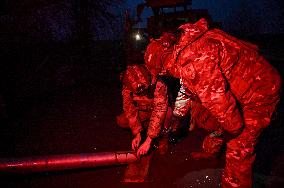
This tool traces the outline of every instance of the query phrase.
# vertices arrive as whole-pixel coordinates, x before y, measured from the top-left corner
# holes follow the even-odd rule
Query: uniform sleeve
[[[191,100],[189,95],[187,95],[184,87],[182,81],[181,82],[181,86],[176,99],[173,114],[176,116],[180,117],[184,117],[187,113],[191,106]]]
[[[138,115],[138,111],[135,106],[134,106],[132,97],[131,96],[131,91],[129,90],[124,86],[122,90],[123,104],[123,109],[125,114],[129,121],[129,125],[131,130],[133,134],[134,135],[135,135],[142,131],[143,128]]]
[[[192,61],[190,67],[188,71],[183,71],[183,77],[190,78],[193,85],[195,91],[202,103],[218,120],[223,129],[227,131],[232,134],[238,134],[241,130],[243,125],[243,121],[234,96],[228,88],[227,81],[223,74],[219,64],[221,59],[222,59],[220,55],[222,49],[218,43],[213,43],[207,42],[199,53],[200,56]]]
[[[154,93],[153,110],[151,116],[149,125],[148,129],[147,134],[150,138],[154,138],[158,137],[162,126],[163,126],[164,121],[166,116],[168,105],[167,87],[163,82],[159,81],[158,81],[156,85],[156,88]]]

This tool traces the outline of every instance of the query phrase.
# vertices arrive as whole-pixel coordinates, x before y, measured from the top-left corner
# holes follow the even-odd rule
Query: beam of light
[[[135,36],[136,41],[137,40],[141,40],[142,38],[140,34],[138,32]]]

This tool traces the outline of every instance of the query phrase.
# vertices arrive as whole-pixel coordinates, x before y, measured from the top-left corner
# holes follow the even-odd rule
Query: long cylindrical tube
[[[0,172],[21,173],[39,172],[50,171],[57,171],[62,170],[84,168],[88,168],[102,166],[108,166],[115,165],[126,164],[134,162],[138,160],[134,152],[102,152],[100,153],[92,153],[74,154],[54,155],[46,156],[30,157],[15,159],[0,159]]]

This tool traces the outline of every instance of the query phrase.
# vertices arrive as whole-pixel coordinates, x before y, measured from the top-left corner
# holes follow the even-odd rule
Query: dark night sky
[[[199,0],[192,0],[193,4],[192,9],[208,9],[209,13],[212,17],[214,21],[221,22],[224,30],[232,34],[245,34],[249,35],[262,34],[284,34],[284,16],[283,0]],[[41,6],[34,10],[24,11],[27,8],[15,8],[20,12],[29,12],[24,17],[20,15],[17,19],[14,18],[12,13],[6,15],[5,11],[0,8],[0,25],[5,25],[6,29],[12,32],[16,31],[21,34],[40,41],[44,40],[49,41],[67,41],[72,38],[77,27],[76,27],[74,19],[75,15],[72,9],[72,5],[69,0],[64,0],[62,4],[56,5],[51,3]],[[125,0],[125,4],[123,4],[111,9],[116,16],[112,25],[98,25],[93,18],[90,24],[94,39],[97,40],[120,39],[123,35],[124,19],[124,13],[127,8],[131,10],[133,18],[136,13],[136,6],[140,3],[144,2],[144,0]],[[152,12],[148,7],[143,12],[142,17],[144,20],[152,14]],[[140,24],[135,27],[143,27],[145,24],[138,23]],[[95,32],[93,31],[99,28],[100,32]]]
[[[284,33],[284,19],[282,15],[284,10],[282,0],[217,0],[192,0],[192,8],[197,9],[208,9],[210,14],[214,21],[218,21],[222,22],[223,28],[225,31],[234,32],[246,32],[249,34],[263,34],[267,33],[271,34]],[[127,7],[131,8],[133,13],[135,12],[137,3],[138,4],[144,1],[142,0],[127,0],[126,3]],[[148,9],[141,17],[146,17],[152,13]]]

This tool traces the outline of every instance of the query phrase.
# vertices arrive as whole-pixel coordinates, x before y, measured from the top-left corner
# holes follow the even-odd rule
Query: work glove
[[[146,155],[149,151],[151,146],[152,140],[150,137],[147,137],[143,144],[141,145],[137,151],[137,156],[139,159],[141,155]]]
[[[141,141],[141,135],[139,132],[134,138],[132,141],[132,148],[133,150],[137,150]]]

